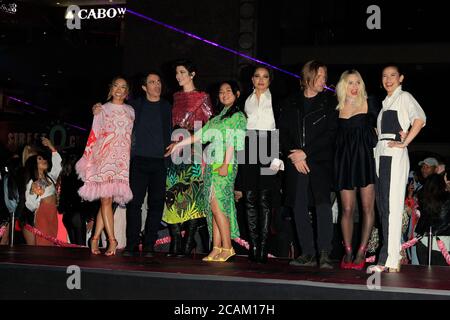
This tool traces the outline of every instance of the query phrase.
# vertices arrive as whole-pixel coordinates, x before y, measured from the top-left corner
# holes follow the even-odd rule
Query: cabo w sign
[[[96,20],[101,19],[106,19],[123,18],[126,12],[126,8],[106,8],[86,9],[82,9],[78,6],[72,5],[67,8],[65,17],[67,21],[66,25],[70,30],[77,29],[81,29],[81,20],[88,20],[92,19]]]

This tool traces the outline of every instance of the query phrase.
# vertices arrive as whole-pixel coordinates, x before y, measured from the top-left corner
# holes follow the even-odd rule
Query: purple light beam
[[[20,99],[10,96],[6,96],[7,98],[20,103],[34,108],[43,111],[48,112],[48,109],[43,108],[32,104],[26,101],[24,101]]]
[[[259,64],[264,65],[275,70],[279,71],[299,79],[302,78],[298,75],[293,73],[270,64],[261,60],[252,57],[230,48],[226,47],[214,42],[183,30],[149,17],[134,11],[127,8],[127,13],[130,13],[136,16],[154,23],[174,31],[185,35],[192,38],[203,42],[212,46],[217,47],[221,49],[242,57],[249,60],[256,62]],[[327,86],[324,86],[325,89],[334,92],[336,91],[334,89]]]
[[[7,98],[20,103],[31,107],[45,112],[48,112],[48,109],[34,105],[32,103],[10,96],[6,96]],[[71,123],[64,122],[64,124],[82,131],[87,131],[87,129],[74,124],[69,124]]]
[[[86,133],[87,129],[74,124],[69,124],[71,123],[64,122],[64,124],[70,127],[77,129],[81,131],[85,131]]]
[[[300,76],[291,72],[285,70],[270,64],[237,51],[223,46],[219,44],[191,33],[185,31],[180,29],[157,20],[141,14],[131,10],[127,8],[127,13],[130,13],[136,16],[154,23],[174,31],[188,36],[195,39],[206,43],[212,46],[216,47],[247,59],[258,63],[292,76],[296,78],[300,78]]]

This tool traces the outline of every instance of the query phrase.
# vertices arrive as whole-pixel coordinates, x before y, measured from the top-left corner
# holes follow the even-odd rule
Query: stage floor
[[[167,258],[163,253],[157,253],[154,258],[121,257],[120,255],[111,257],[91,255],[88,248],[79,249],[52,247],[39,247],[17,246],[13,248],[2,246],[0,252],[0,299],[123,299],[214,300],[218,299],[235,300],[265,300],[340,299],[450,299],[450,267],[402,266],[402,273],[382,273],[378,279],[364,271],[340,270],[337,263],[333,270],[324,270],[317,268],[290,267],[287,259],[269,259],[269,263],[263,265],[249,262],[246,256],[238,256],[232,263],[202,262],[203,254],[185,258]],[[69,265],[77,267],[68,270]],[[78,266],[80,273],[74,273]]]

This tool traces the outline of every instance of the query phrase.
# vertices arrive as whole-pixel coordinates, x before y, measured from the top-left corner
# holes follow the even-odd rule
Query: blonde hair
[[[341,110],[344,106],[347,94],[348,82],[348,77],[355,74],[360,82],[360,90],[358,90],[358,94],[356,100],[356,106],[362,106],[364,102],[365,102],[367,98],[367,94],[364,82],[360,74],[357,70],[352,69],[347,71],[343,72],[338,83],[336,87],[336,91],[338,102],[337,110]]]
[[[127,98],[130,90],[130,86],[128,82],[124,77],[118,76],[114,78],[113,78],[109,86],[110,89],[108,94],[107,101],[110,101],[112,98],[112,89],[116,81],[120,79],[125,81],[127,89],[127,97],[125,99]]]

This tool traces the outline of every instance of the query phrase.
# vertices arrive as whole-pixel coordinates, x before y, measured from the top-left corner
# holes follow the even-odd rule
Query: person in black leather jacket
[[[334,140],[337,128],[337,100],[331,93],[325,92],[327,72],[327,68],[323,63],[316,61],[310,61],[303,66],[301,83],[303,91],[287,99],[282,109],[280,121],[280,140],[282,156],[285,160],[286,174],[286,205],[293,208],[297,233],[302,254],[289,264],[297,266],[317,266],[313,226],[309,212],[315,212],[317,220],[317,247],[320,254],[319,261],[320,268],[332,268],[328,256],[331,250],[332,232],[333,234],[331,203],[330,199],[333,177],[332,167],[333,169]]]

